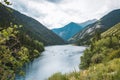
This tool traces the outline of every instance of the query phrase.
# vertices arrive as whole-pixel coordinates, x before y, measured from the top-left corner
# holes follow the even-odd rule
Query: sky
[[[111,11],[116,9],[120,9],[120,0],[7,0],[9,1],[13,4],[9,6],[21,12],[22,13],[27,15],[37,20],[48,28],[50,28],[49,29],[62,27],[71,22],[81,23],[82,22],[93,19],[99,19],[103,16],[110,12]]]

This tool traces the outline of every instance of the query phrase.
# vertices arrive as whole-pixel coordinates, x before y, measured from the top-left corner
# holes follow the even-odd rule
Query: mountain
[[[22,29],[20,31],[23,36],[26,35],[27,35],[33,39],[40,41],[43,43],[45,44],[43,45],[54,45],[63,44],[65,43],[63,39],[62,39],[50,30],[48,29],[43,25],[39,22],[34,19],[23,14],[15,10],[5,6],[1,4],[0,5],[0,30],[4,29],[5,28],[6,28],[11,25],[10,23],[18,25],[23,25]]]
[[[76,23],[72,22],[68,24],[61,28],[52,29],[52,31],[58,35],[62,38],[67,41],[69,39],[78,32],[84,28]]]
[[[89,20],[79,24],[78,22],[78,24],[83,27],[85,27],[96,22],[98,20],[96,19],[91,19],[93,20]]]
[[[58,35],[65,40],[68,40],[72,37],[77,33],[82,30],[82,29],[88,25],[93,23],[97,21],[96,19],[92,19],[94,20],[89,20],[85,22],[81,23],[76,23],[72,22],[68,24],[61,28],[52,29],[52,31]]]
[[[89,25],[79,32],[68,41],[75,43],[74,42],[79,45],[89,44],[90,42],[90,40],[94,35],[99,34],[107,30],[116,24],[120,22],[120,14],[119,16],[120,12],[120,9],[119,9],[112,11],[106,15],[101,18],[101,19],[94,23]]]

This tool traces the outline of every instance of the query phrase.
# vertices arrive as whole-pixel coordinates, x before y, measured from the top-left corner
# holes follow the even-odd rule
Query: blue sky
[[[8,0],[13,3],[11,4],[13,5],[9,6],[27,15],[32,17],[40,22],[48,28],[50,29],[55,28],[61,27],[71,22],[75,22],[80,23],[86,21],[86,20],[95,19],[95,18],[98,19],[100,18],[109,12],[115,9],[119,9],[120,7],[120,0]]]

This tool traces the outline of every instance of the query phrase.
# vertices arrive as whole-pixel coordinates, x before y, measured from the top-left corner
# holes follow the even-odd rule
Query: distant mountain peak
[[[82,28],[83,27],[78,24],[74,22],[71,22],[69,23],[63,27],[61,28],[52,29],[52,31],[58,35],[65,40],[68,40],[69,39],[78,32],[82,29]]]
[[[78,23],[73,22],[71,22],[67,25],[72,24],[78,25],[76,24]]]
[[[65,25],[64,27],[61,27],[64,28],[64,27],[69,27],[70,25],[71,27],[81,27],[78,23],[75,23],[75,22],[71,22]],[[71,25],[72,25],[72,26]],[[75,25],[75,26],[74,26]]]
[[[71,38],[85,27],[88,26],[88,25],[93,23],[96,22],[96,19],[92,19],[94,20],[89,20],[85,22],[78,24],[80,23],[72,22],[68,23],[68,24],[61,28],[52,29],[52,31],[58,35],[65,40],[69,40]]]

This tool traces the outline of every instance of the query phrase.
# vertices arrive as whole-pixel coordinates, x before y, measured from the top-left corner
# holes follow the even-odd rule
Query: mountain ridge
[[[80,31],[85,27],[88,25],[92,24],[92,23],[96,22],[96,19],[91,19],[93,20],[90,20],[80,23],[71,22],[66,25],[65,26],[60,28],[55,28],[51,30],[62,38],[67,41],[70,41],[68,40]]]
[[[78,23],[79,25],[85,27],[91,24],[96,22],[98,20],[96,19],[90,19],[92,20],[88,20],[84,22],[80,23]]]
[[[10,23],[18,25],[23,25],[23,27],[21,31],[22,32],[24,32],[24,34],[29,35],[31,37],[44,43],[44,45],[52,45],[63,44],[66,42],[63,40],[55,34],[50,30],[46,28],[46,27],[36,20],[21,13],[11,8],[5,6],[1,4],[0,5],[0,12],[1,10],[0,15],[1,15],[0,18],[0,29],[10,26]]]
[[[101,19],[94,23],[89,25],[81,31],[79,32],[68,41],[81,45],[88,44],[90,43],[90,39],[97,33],[101,33],[105,31],[110,28],[116,24],[120,22],[120,14],[119,16],[120,12],[120,9],[116,9],[118,10],[114,10],[102,17]]]

